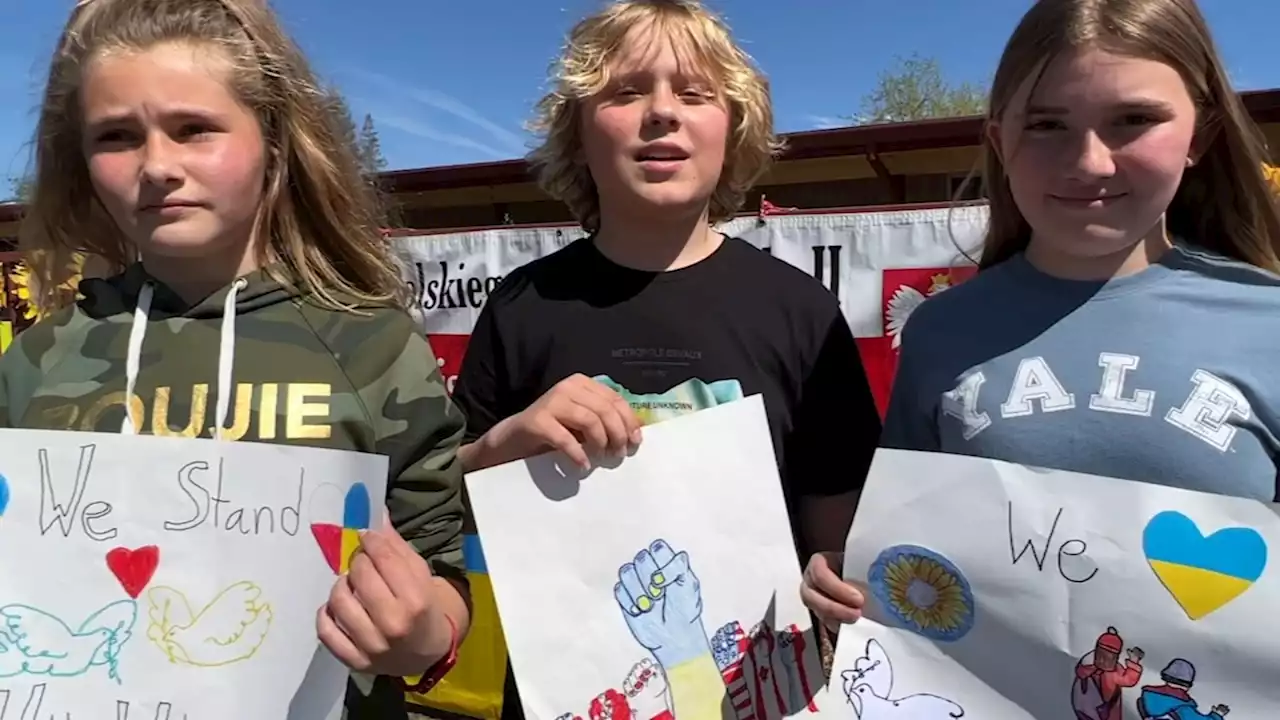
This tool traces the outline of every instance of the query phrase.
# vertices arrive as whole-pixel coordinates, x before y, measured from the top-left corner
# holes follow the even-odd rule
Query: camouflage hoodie
[[[220,438],[378,453],[389,457],[389,505],[393,523],[429,561],[437,575],[463,579],[461,467],[455,455],[463,434],[464,418],[450,401],[426,339],[404,311],[371,307],[364,315],[326,310],[256,271],[191,306],[136,264],[114,278],[82,282],[80,303],[42,320],[19,335],[0,359],[0,427],[115,432],[209,438]],[[379,678],[369,696],[350,688],[347,702],[349,719],[405,717],[403,694],[389,678]]]

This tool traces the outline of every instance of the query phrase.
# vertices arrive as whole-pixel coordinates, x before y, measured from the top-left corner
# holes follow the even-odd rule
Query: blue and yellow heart
[[[1267,562],[1267,543],[1255,529],[1241,527],[1223,528],[1205,537],[1190,517],[1175,511],[1164,511],[1154,516],[1148,523],[1143,534],[1143,547],[1148,563],[1160,581],[1192,620],[1198,620],[1231,602],[1245,592],[1261,577]]]

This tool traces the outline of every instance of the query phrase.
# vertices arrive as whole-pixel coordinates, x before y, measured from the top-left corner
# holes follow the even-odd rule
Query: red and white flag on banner
[[[896,371],[902,329],[914,308],[929,297],[956,285],[974,274],[976,267],[968,265],[947,267],[891,269],[883,270],[881,283],[882,297],[881,311],[883,315],[884,330],[882,335],[856,337],[858,346],[881,416],[887,409],[888,397]]]

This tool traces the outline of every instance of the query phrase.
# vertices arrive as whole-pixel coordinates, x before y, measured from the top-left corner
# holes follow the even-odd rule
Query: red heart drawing
[[[145,546],[133,550],[119,546],[106,554],[106,564],[128,594],[135,599],[149,583],[158,565],[159,557],[159,549],[155,546]]]

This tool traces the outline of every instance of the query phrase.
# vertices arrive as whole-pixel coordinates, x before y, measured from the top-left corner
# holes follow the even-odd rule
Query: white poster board
[[[882,450],[877,454],[846,551],[845,577],[870,583],[865,619],[841,630],[827,702],[832,714],[862,720],[976,718],[1071,720],[1272,718],[1280,704],[1280,645],[1271,631],[1280,601],[1280,583],[1268,566],[1267,546],[1280,540],[1280,521],[1272,504],[1073,473],[1041,470],[970,457]]]
[[[346,688],[347,670],[318,642],[314,620],[355,545],[359,529],[380,526],[388,465],[382,456],[261,444],[71,432],[0,430],[0,704],[0,720],[224,720],[269,720],[338,717]]]
[[[581,476],[563,456],[551,454],[467,475],[468,492],[481,537],[525,714],[529,719],[596,718],[718,720],[722,717],[770,719],[815,713],[822,682],[820,660],[809,614],[799,601],[800,572],[761,398],[753,396],[645,427],[643,443],[634,455]]]

